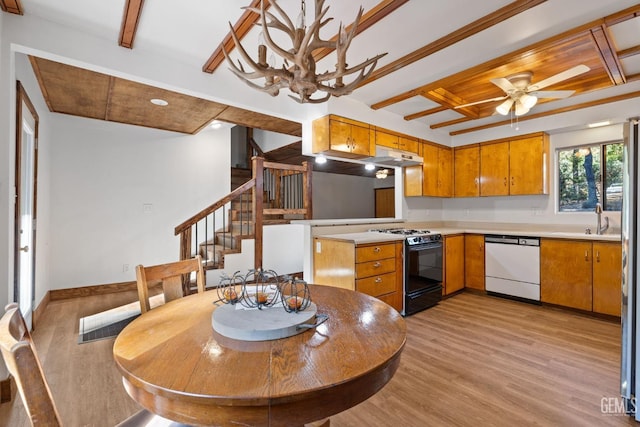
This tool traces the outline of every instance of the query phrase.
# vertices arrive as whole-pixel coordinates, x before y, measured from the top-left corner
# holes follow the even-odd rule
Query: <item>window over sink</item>
[[[600,203],[604,211],[620,211],[622,203],[623,145],[622,141],[562,148],[557,151],[559,212],[590,212],[595,209],[596,203]]]

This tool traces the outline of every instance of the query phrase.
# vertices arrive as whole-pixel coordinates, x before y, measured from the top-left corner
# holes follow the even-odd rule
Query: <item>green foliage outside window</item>
[[[568,148],[558,150],[559,180],[559,211],[567,212],[593,211],[596,203],[600,203],[604,210],[615,211],[621,210],[622,200],[622,179],[623,143],[612,143]]]

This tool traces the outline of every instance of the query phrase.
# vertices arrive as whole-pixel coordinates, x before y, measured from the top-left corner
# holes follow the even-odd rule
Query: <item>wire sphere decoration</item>
[[[281,286],[280,293],[281,291],[281,300],[284,310],[290,313],[297,313],[306,310],[311,303],[311,297],[309,287],[306,281],[296,278],[290,279],[284,282]]]
[[[239,303],[248,308],[256,308],[261,309],[264,307],[271,307],[280,301],[280,283],[278,274],[272,270],[264,270],[261,268],[251,270],[243,277],[242,294]]]
[[[218,301],[226,304],[230,304],[234,305],[240,301],[242,293],[242,289],[244,288],[244,276],[240,275],[240,271],[236,271],[232,276],[229,276],[223,272],[218,287],[216,288],[218,296]]]

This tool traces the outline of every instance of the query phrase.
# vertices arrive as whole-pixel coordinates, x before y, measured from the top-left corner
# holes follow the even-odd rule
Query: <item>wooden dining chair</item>
[[[0,349],[9,372],[15,381],[24,406],[33,427],[54,427],[63,425],[53,399],[51,391],[45,378],[43,370],[37,355],[36,349],[24,319],[16,303],[6,305],[4,316],[0,320]],[[141,410],[116,426],[121,427],[141,427],[149,425],[168,427],[186,426],[169,420],[145,410]]]
[[[185,296],[182,283],[182,276],[196,271],[196,284],[198,293],[204,292],[205,282],[201,256],[199,255],[194,258],[170,263],[145,267],[139,264],[136,269],[137,286],[141,309],[141,313],[145,313],[151,309],[149,298],[149,287],[162,282],[165,303]]]

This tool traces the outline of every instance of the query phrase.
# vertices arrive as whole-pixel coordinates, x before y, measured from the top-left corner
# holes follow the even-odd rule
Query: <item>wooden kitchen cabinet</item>
[[[358,291],[378,298],[401,312],[403,301],[403,241],[359,244],[348,241],[317,237],[314,240],[314,283],[339,287]]]
[[[476,197],[480,195],[480,156],[480,148],[479,144],[472,144],[454,148],[454,197]]]
[[[423,170],[423,165],[418,165],[414,166],[403,167],[404,179],[404,193],[405,197],[423,196],[422,195],[423,186],[422,182]]]
[[[419,143],[418,139],[391,131],[376,128],[375,133],[375,144],[378,145],[401,150],[411,152],[417,154],[419,153]]]
[[[485,250],[484,235],[470,234],[466,234],[464,244],[464,267],[465,287],[473,289],[485,290]]]
[[[465,239],[463,235],[444,236],[444,273],[443,294],[449,295],[464,288],[465,282]]]
[[[614,242],[593,242],[592,255],[593,253],[593,311],[599,313],[617,316],[621,316],[621,285],[622,263],[622,248],[620,243]]]
[[[509,148],[510,195],[527,195],[548,194],[549,190],[548,187],[549,139],[548,134],[537,134],[537,135],[510,141]]]
[[[356,159],[359,158],[369,157],[374,149],[374,133],[368,124],[345,118],[333,115],[330,115],[314,120],[312,124],[312,153],[322,153],[334,156]]]
[[[452,148],[433,144],[427,142],[423,142],[422,147],[423,168],[422,182],[423,186],[422,191],[422,196],[451,197],[453,193],[453,157]]]
[[[516,139],[489,141],[480,144],[480,196],[529,195],[548,194],[549,190],[548,186],[549,160],[549,136],[544,133],[536,133],[522,136]]]
[[[592,307],[592,286],[593,276],[592,253],[592,243],[587,241],[558,240],[550,239],[541,239],[540,246],[540,293],[542,302],[591,311]]]
[[[509,195],[509,144],[507,140],[506,142],[483,144],[480,147],[480,196],[498,196]]]

